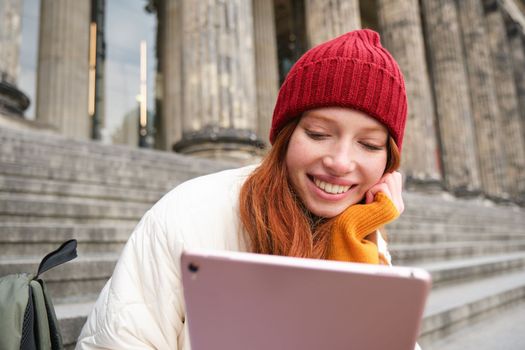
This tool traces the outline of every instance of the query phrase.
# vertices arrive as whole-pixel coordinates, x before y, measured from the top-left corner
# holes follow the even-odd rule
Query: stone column
[[[182,0],[183,23],[182,58],[183,89],[182,140],[176,144],[175,149],[179,152],[213,158],[248,161],[260,152],[261,143],[256,137],[257,123],[254,44],[253,33],[252,0],[220,0],[204,1]]]
[[[518,97],[520,114],[521,116],[522,138],[525,139],[525,38],[523,30],[516,22],[509,20],[508,22],[507,29],[511,54],[512,58],[514,74],[514,78],[516,85]]]
[[[22,0],[0,0],[0,113],[11,115],[22,116],[24,111],[29,105],[29,98],[16,87],[19,69],[19,59],[21,32],[21,18]]]
[[[461,23],[467,69],[472,111],[474,119],[482,187],[484,193],[493,198],[507,198],[508,196],[505,192],[507,188],[505,170],[507,163],[503,140],[504,136],[501,131],[500,125],[504,122],[500,113],[495,92],[494,77],[491,62],[490,49],[487,45],[487,35],[484,25],[484,12],[481,0],[463,0],[458,2],[459,17]]]
[[[334,38],[349,31],[361,28],[361,24],[358,0],[305,0],[306,26],[309,47],[315,46],[321,43]]]
[[[509,179],[507,191],[515,200],[525,201],[525,146],[523,136],[521,129],[520,114],[518,108],[518,98],[513,73],[509,46],[504,21],[496,0],[484,1],[485,7],[486,26],[488,35],[488,45],[492,54],[492,60],[495,79],[496,94],[499,107],[502,117],[502,123],[499,125],[503,132],[503,145],[508,160],[506,172]]]
[[[89,44],[90,0],[79,0],[75,1],[63,0],[42,0],[40,12],[39,47],[38,62],[36,119],[51,125],[64,135],[79,139],[90,139],[91,123],[88,116],[88,72],[89,64],[88,60]]]
[[[182,0],[161,0],[156,2],[158,7],[157,9],[158,21],[157,41],[158,49],[157,53],[158,67],[156,86],[156,98],[159,102],[157,111],[156,126],[157,131],[156,142],[156,147],[165,150],[172,150],[175,143],[181,139],[182,135],[182,17]]]
[[[470,101],[468,87],[468,81],[466,72],[455,0],[422,0],[424,18],[435,93],[437,120],[440,132],[441,151],[446,188],[457,194],[477,193],[480,189],[480,180]]]
[[[91,16],[92,15],[91,21],[96,23],[96,63],[95,76],[93,116],[91,116],[92,122],[92,138],[96,140],[100,140],[102,136],[100,131],[106,126],[105,113],[105,69],[106,49],[105,34],[106,28],[105,24],[106,20],[106,0],[92,0]]]
[[[399,65],[404,75],[408,97],[408,116],[403,146],[403,154],[402,167],[407,179],[407,185],[416,184],[432,184],[441,181],[437,147],[437,135],[434,123],[435,118],[434,105],[425,56],[425,51],[419,5],[418,0],[379,0],[377,3],[382,42],[395,58]]]
[[[259,139],[267,143],[269,136],[269,132],[273,110],[276,101],[279,86],[278,65],[275,22],[273,1],[261,0],[253,0],[254,33],[255,51],[256,82],[257,100],[257,115],[258,123],[257,134]]]

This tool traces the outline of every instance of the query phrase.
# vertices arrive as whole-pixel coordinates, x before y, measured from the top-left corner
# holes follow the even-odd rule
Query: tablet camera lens
[[[192,263],[191,262],[188,266],[189,271],[193,273],[194,273],[198,272],[199,268],[196,264]]]

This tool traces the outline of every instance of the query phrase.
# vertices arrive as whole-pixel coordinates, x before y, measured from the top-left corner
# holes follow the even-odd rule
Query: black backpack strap
[[[57,249],[51,252],[44,257],[41,262],[39,266],[37,274],[33,279],[38,279],[39,275],[49,270],[50,269],[69,261],[77,257],[77,252],[76,250],[77,246],[77,242],[74,238],[65,242]]]
[[[47,317],[49,326],[49,332],[51,343],[51,350],[60,350],[64,349],[62,336],[61,335],[59,324],[54,308],[51,298],[47,290],[47,288],[43,280],[39,280],[42,286],[43,294],[47,313]]]
[[[35,340],[35,313],[33,305],[33,298],[32,289],[29,285],[28,292],[28,302],[24,313],[24,317],[22,327],[22,332],[20,344],[20,350],[36,350],[37,348]]]

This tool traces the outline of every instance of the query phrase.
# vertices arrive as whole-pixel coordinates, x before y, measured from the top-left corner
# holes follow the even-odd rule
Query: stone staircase
[[[505,309],[512,305],[525,301],[525,210],[515,206],[503,206],[479,199],[458,199],[446,194],[424,194],[411,192],[405,195],[407,209],[400,219],[389,226],[390,249],[393,256],[394,264],[417,266],[425,268],[431,273],[433,280],[433,288],[427,304],[419,342],[425,350],[453,348],[454,344],[448,344],[444,340],[484,319],[491,318],[495,320],[504,316]],[[493,349],[481,342],[469,348],[484,349]],[[525,337],[522,333],[513,337]],[[504,335],[493,334],[496,337]],[[504,347],[510,349],[515,347]]]
[[[179,183],[196,176],[226,168],[234,165],[160,152],[74,141],[51,135],[0,128],[0,276],[14,272],[35,271],[38,263],[45,254],[70,237],[78,240],[79,257],[68,264],[46,273],[45,277],[54,299],[66,345],[71,348],[97,295],[111,273],[120,251],[139,219],[149,207],[165,193]],[[525,211],[517,207],[497,205],[480,199],[456,199],[444,193],[429,194],[410,192],[405,195],[407,209],[402,218],[388,226],[388,239],[395,264],[425,267],[433,275],[433,289],[428,302],[419,342],[425,350],[437,348],[438,341],[470,327],[481,319],[498,320],[508,307],[525,300]]]
[[[197,176],[236,166],[230,163],[191,158],[169,153],[103,145],[93,142],[79,142],[48,134],[0,128],[0,276],[16,272],[35,272],[42,257],[68,239],[75,238],[78,242],[78,258],[69,263],[48,272],[44,276],[55,304],[65,343],[69,348],[73,347],[85,319],[104,284],[111,275],[118,256],[134,227],[142,216],[161,196],[181,182]]]

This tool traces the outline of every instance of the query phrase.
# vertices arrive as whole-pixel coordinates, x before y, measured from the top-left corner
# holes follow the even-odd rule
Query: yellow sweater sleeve
[[[348,208],[342,213],[336,217],[331,229],[331,241],[328,258],[332,260],[378,264],[380,263],[379,255],[377,245],[373,242],[366,239],[368,235],[376,230],[380,227],[396,219],[400,215],[392,201],[383,192],[379,192],[375,195],[374,202],[367,204],[359,204],[353,205]]]

